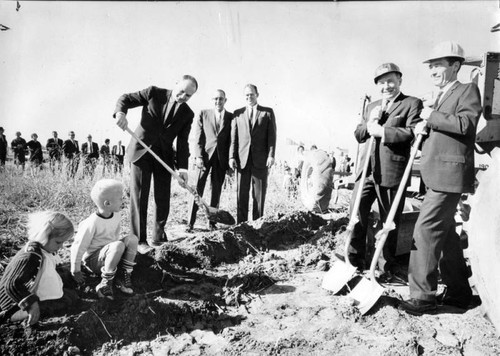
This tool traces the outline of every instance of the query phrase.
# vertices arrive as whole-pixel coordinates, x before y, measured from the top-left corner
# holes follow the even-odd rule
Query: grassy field
[[[5,260],[27,241],[25,223],[29,213],[42,210],[55,210],[66,214],[76,226],[96,209],[90,198],[90,191],[95,182],[102,178],[113,178],[122,181],[125,187],[124,209],[122,211],[122,233],[126,235],[129,231],[129,174],[128,167],[124,168],[123,175],[103,171],[102,166],[98,165],[93,178],[83,175],[82,166],[74,179],[68,179],[64,171],[52,173],[46,164],[43,169],[33,175],[28,166],[24,172],[11,165],[7,165],[5,170],[0,173],[0,239],[0,259],[5,265]],[[273,168],[269,177],[269,184],[265,211],[267,216],[301,209],[301,202],[296,198],[288,195],[281,189],[282,175],[277,168]],[[171,208],[166,230],[175,225],[185,224],[187,215],[188,201],[191,195],[173,180],[172,185]],[[225,186],[222,193],[220,207],[236,217],[236,190],[235,175],[227,177]],[[153,191],[150,191],[150,205],[148,211],[148,227],[153,226],[152,216],[153,208]],[[199,211],[196,226],[205,227],[207,222],[203,213]],[[204,196],[205,201],[210,201],[210,184],[208,182]],[[190,183],[193,185],[195,172],[190,170]],[[60,252],[65,255],[64,251]]]

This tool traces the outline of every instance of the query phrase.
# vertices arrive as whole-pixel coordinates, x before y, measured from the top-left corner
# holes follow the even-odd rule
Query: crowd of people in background
[[[102,164],[102,174],[109,173],[122,173],[125,154],[125,147],[119,140],[116,145],[110,146],[110,139],[106,138],[104,143],[100,148],[98,143],[92,141],[92,135],[87,135],[87,141],[81,144],[81,150],[79,143],[75,138],[75,134],[73,130],[68,133],[68,139],[63,141],[58,135],[57,131],[52,131],[52,136],[47,141],[45,145],[45,151],[42,144],[38,139],[38,134],[34,132],[31,136],[31,140],[27,142],[22,136],[21,132],[17,131],[13,140],[9,143],[4,132],[4,128],[0,126],[0,172],[5,170],[5,166],[9,156],[9,148],[14,165],[18,171],[25,171],[27,161],[31,174],[36,175],[39,171],[48,167],[54,174],[65,170],[67,177],[74,178],[82,160],[82,176],[86,176],[93,177],[98,163]]]

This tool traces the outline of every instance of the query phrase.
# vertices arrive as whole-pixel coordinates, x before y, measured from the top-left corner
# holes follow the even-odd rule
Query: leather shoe
[[[194,226],[192,225],[188,225],[187,224],[186,229],[185,231],[189,233],[193,232]]]
[[[168,240],[167,236],[165,232],[163,232],[162,236],[159,238],[158,238],[151,240],[150,245],[154,247],[158,247],[163,245],[164,243],[168,242]]]
[[[412,298],[408,300],[400,302],[400,308],[410,314],[419,316],[427,312],[433,311],[437,309],[437,305],[436,301],[430,301]]]
[[[143,242],[138,244],[137,251],[140,254],[147,254],[154,249],[148,244],[149,243]]]

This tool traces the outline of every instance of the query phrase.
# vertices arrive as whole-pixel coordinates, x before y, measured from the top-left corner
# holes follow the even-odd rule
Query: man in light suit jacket
[[[244,89],[247,105],[235,111],[231,131],[230,159],[229,164],[232,169],[237,170],[237,222],[240,223],[248,220],[248,210],[250,186],[252,186],[253,208],[253,220],[263,217],[267,185],[268,171],[274,163],[276,140],[276,123],[273,109],[257,105],[257,99],[259,95],[257,87],[252,84],[247,84]]]
[[[123,95],[118,99],[114,115],[117,119],[117,125],[123,129],[128,127],[126,115],[130,108],[142,106],[142,113],[140,122],[134,133],[147,145],[167,164],[173,169],[177,168],[184,185],[188,182],[187,170],[188,166],[189,149],[188,138],[194,114],[186,103],[197,90],[198,86],[196,78],[185,74],[176,84],[173,91],[152,86],[138,92]],[[154,190],[156,207],[154,217],[154,227],[151,245],[159,246],[168,240],[164,230],[169,212],[171,174],[136,140],[132,139],[127,150],[127,155],[131,165],[130,198],[131,232],[139,238],[138,252],[142,254],[149,252],[152,248],[148,245],[146,232],[148,200],[152,176],[154,181]],[[173,142],[176,138],[176,154],[174,156]]]
[[[197,170],[197,175],[196,188],[199,195],[202,196],[209,173],[211,177],[211,197],[210,206],[214,207],[218,207],[223,184],[228,167],[231,126],[231,122],[233,117],[232,113],[225,110],[224,106],[227,100],[225,92],[219,89],[215,91],[213,99],[215,105],[214,109],[202,110],[196,122],[194,134],[195,150],[195,155]],[[192,230],[196,217],[198,207],[192,196],[189,203],[188,216],[188,230]],[[209,221],[209,229],[213,229],[216,227],[215,222]]]
[[[123,168],[125,151],[125,146],[123,146],[121,141],[122,140],[118,141],[117,145],[113,145],[112,150],[112,154],[114,166],[114,171],[115,173],[120,172],[121,174]]]
[[[425,107],[421,114],[422,122],[417,125],[415,132],[429,133],[423,144],[420,163],[421,167],[421,175],[427,189],[413,233],[414,245],[411,252],[409,270],[410,300],[401,303],[402,308],[412,314],[419,314],[437,309],[437,302],[462,308],[467,308],[472,299],[472,292],[468,280],[469,274],[464,258],[458,234],[456,232],[454,218],[462,193],[474,192],[474,148],[477,124],[482,111],[479,90],[474,83],[463,84],[457,81],[457,74],[465,58],[463,49],[456,42],[446,41],[436,45],[432,51],[429,59],[423,63],[428,63],[433,82],[439,89],[438,95],[431,107]],[[438,284],[438,265],[442,281],[446,286],[446,293],[438,297],[436,293]]]
[[[86,142],[82,144],[82,153],[84,156],[84,174],[91,176],[93,176],[94,172],[99,156],[99,145],[92,141],[92,136],[89,134]]]
[[[74,178],[78,169],[80,156],[79,158],[80,151],[78,142],[75,138],[75,133],[71,130],[68,135],[69,139],[65,140],[63,144],[63,151],[67,162],[66,165],[66,172],[69,177]]]
[[[358,142],[365,143],[372,135],[375,139],[371,152],[366,152],[368,144],[360,156],[360,162],[364,162],[366,155],[370,155],[367,177],[363,188],[358,215],[359,221],[355,226],[349,252],[349,258],[352,264],[362,270],[370,264],[365,260],[366,250],[366,236],[368,224],[368,217],[373,203],[377,199],[381,221],[385,222],[397,191],[410,155],[411,144],[414,137],[412,129],[420,119],[419,114],[422,108],[421,100],[401,93],[402,74],[398,66],[392,63],[385,63],[378,67],[375,72],[374,81],[380,91],[382,99],[368,105],[363,115],[363,121],[356,127],[355,136]],[[390,232],[384,246],[383,254],[385,261],[384,270],[392,276],[406,278],[396,260],[395,256],[397,244],[397,231],[402,210],[404,206],[404,194],[394,219],[396,228]],[[364,164],[360,164],[356,177],[356,181],[352,196],[351,209],[358,190]]]

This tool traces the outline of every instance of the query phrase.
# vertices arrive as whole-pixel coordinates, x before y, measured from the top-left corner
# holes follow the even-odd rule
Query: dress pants
[[[211,194],[210,207],[218,207],[225,177],[225,170],[221,167],[217,153],[215,150],[207,166],[202,169],[197,168],[196,188],[199,195],[202,197],[208,176],[210,173],[211,189]],[[198,210],[198,207],[193,196],[190,197],[188,208],[188,223],[190,226],[194,225],[196,218],[196,214]]]
[[[366,178],[361,197],[360,206],[358,216],[359,222],[355,224],[351,244],[349,248],[349,255],[352,256],[351,263],[355,262],[352,258],[359,260],[365,260],[366,256],[367,231],[368,227],[368,219],[373,202],[377,199],[381,221],[385,223],[390,209],[398,190],[398,186],[389,188],[380,186],[374,182],[372,175]],[[402,211],[404,207],[404,195],[399,203],[394,220],[396,228],[389,233],[382,252],[385,260],[387,261],[384,269],[388,271],[397,266],[395,260],[395,256],[397,245],[397,230],[399,226]],[[352,214],[354,202],[359,186],[360,181],[356,181],[352,196],[350,209]],[[368,264],[364,267],[368,267],[371,261],[364,261]]]
[[[252,162],[251,155],[249,156],[246,167],[237,171],[237,224],[248,220],[248,212],[250,185],[252,189],[253,206],[252,215],[254,221],[264,215],[264,206],[267,187],[268,171],[267,167],[259,169],[254,167]]]
[[[155,213],[154,211],[154,228],[152,236],[152,241],[157,241],[167,238],[164,229],[166,224],[169,212],[171,181],[171,175],[150,153],[145,153],[140,159],[131,164],[130,201],[131,232],[139,238],[139,243],[143,243],[147,242],[147,215],[148,201],[151,183],[151,177],[153,177],[154,187]],[[172,163],[162,157],[160,149],[155,146],[151,147],[156,154],[172,167]]]
[[[435,300],[438,282],[438,266],[439,266],[443,283],[447,286],[447,295],[466,304],[471,300],[472,292],[468,280],[468,273],[458,235],[455,230],[455,224],[454,215],[462,193],[453,193],[439,192],[428,188],[414,230],[414,245],[411,252],[409,270],[410,298],[431,301]]]

